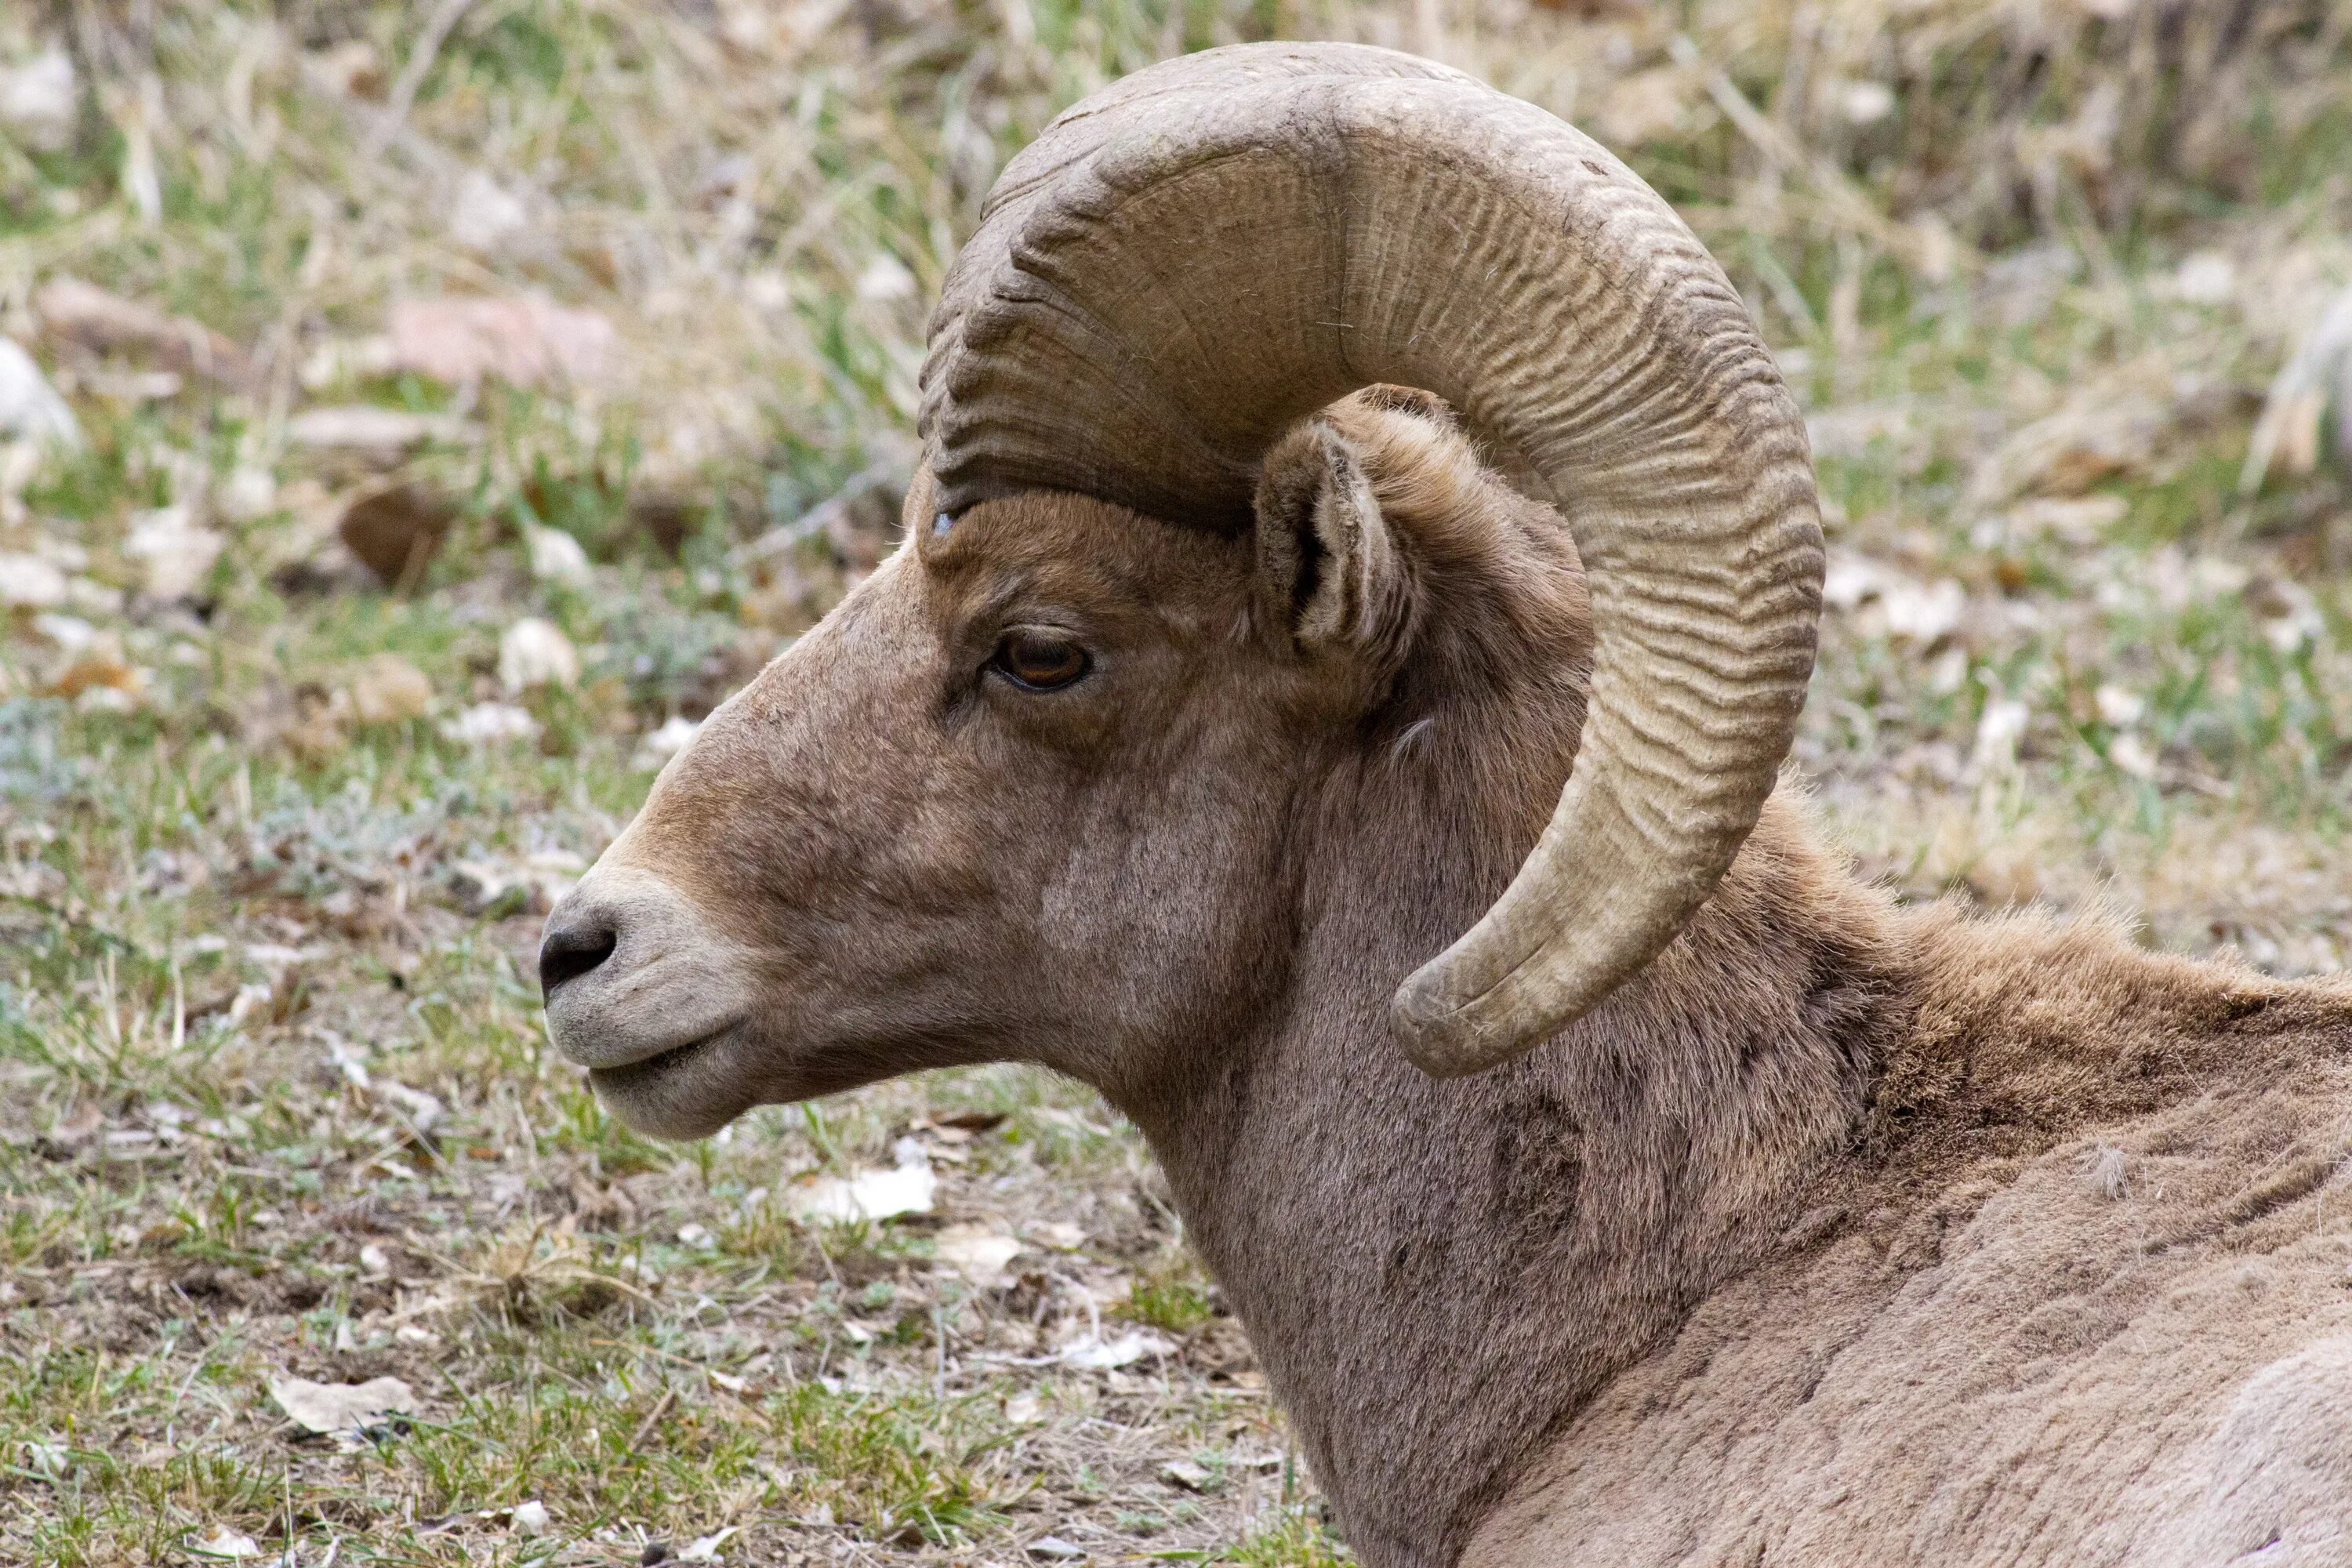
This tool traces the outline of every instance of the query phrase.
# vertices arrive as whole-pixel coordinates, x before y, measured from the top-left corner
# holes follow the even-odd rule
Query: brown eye
[[[992,668],[1018,686],[1030,690],[1051,691],[1069,686],[1088,672],[1091,660],[1083,647],[1065,635],[1044,629],[1029,628],[1008,631],[999,642],[990,662]]]

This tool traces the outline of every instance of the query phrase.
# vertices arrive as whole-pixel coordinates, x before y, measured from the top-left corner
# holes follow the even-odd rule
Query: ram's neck
[[[1402,1062],[1385,1026],[1391,984],[1467,924],[1510,869],[1509,858],[1465,847],[1409,860],[1376,854],[1316,879],[1289,1004],[1258,1038],[1222,1044],[1214,1071],[1129,1110],[1153,1139],[1199,1247],[1244,1321],[1360,1556],[1376,1567],[1451,1562],[1475,1515],[1542,1441],[1613,1373],[1661,1339],[1718,1280],[1754,1263],[1795,1220],[1797,1194],[1818,1161],[1855,1126],[1874,1058],[1895,1026],[1879,946],[1885,909],[1813,853],[1794,814],[1776,805],[1705,914],[1652,970],[1577,1028],[1522,1060],[1471,1079],[1435,1083]],[[1362,831],[1359,843],[1429,846],[1427,817],[1413,830]]]

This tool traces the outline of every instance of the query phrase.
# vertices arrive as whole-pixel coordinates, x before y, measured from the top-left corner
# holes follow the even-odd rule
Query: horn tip
[[[1391,1028],[1408,1060],[1433,1079],[1446,1079],[1474,1075],[1519,1054],[1524,1047],[1517,1031],[1500,1026],[1473,1001],[1465,1003],[1448,995],[1442,960],[1423,965],[1402,984],[1391,1001]]]

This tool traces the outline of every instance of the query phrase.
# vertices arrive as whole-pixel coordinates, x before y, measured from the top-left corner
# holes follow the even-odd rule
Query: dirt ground
[[[1745,293],[1810,414],[1832,542],[1824,652],[1796,763],[1861,865],[1909,897],[2122,908],[2154,945],[2302,973],[2344,968],[2352,926],[2345,833],[2352,713],[2352,8],[2161,0],[1300,4],[1286,0],[447,0],[417,5],[46,0],[0,10],[0,1563],[1190,1562],[1302,1566],[1344,1560],[1239,1329],[1191,1256],[1148,1149],[1087,1090],[1011,1067],[927,1077],[754,1116],[692,1147],[630,1136],[546,1050],[531,959],[543,911],[626,820],[664,755],[889,547],[928,303],[1003,159],[1091,86],[1179,49],[1268,35],[1358,37],[1438,54],[1574,119],[1622,152],[1685,212]],[[313,1388],[375,1384],[320,1433]]]

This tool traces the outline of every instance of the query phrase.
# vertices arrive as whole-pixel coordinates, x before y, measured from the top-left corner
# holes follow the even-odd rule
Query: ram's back
[[[1615,1381],[1524,1477],[1465,1554],[1471,1564],[2352,1564],[2352,994],[2338,984],[2297,985],[2141,953],[2096,924],[1961,921],[1940,910],[1913,916],[1925,1000],[1910,1047],[1887,1065],[1868,1130],[1802,1223],[1821,1238],[1720,1290],[1696,1310],[1667,1347]]]

